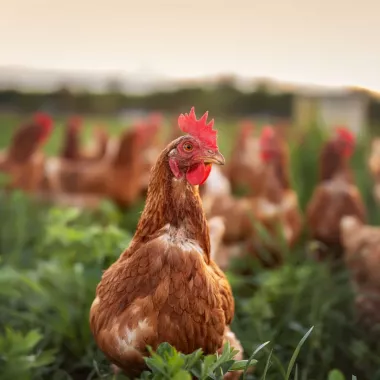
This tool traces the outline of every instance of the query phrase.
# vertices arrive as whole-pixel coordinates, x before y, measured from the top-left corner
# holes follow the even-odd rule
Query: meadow
[[[112,373],[108,363],[96,347],[89,329],[88,314],[96,286],[104,269],[114,262],[130,241],[144,203],[143,198],[129,210],[121,211],[106,201],[98,211],[81,212],[75,209],[41,206],[17,191],[10,195],[0,194],[0,379],[51,379],[55,380],[114,379],[123,377]],[[357,324],[353,300],[354,292],[344,267],[317,262],[312,257],[313,243],[308,240],[306,230],[305,236],[296,248],[286,254],[286,263],[278,269],[268,270],[247,259],[247,263],[236,262],[227,274],[232,286],[236,304],[236,314],[232,327],[241,341],[247,358],[257,349],[255,371],[245,374],[246,379],[260,379],[341,380],[355,378],[362,380],[380,380],[380,346],[377,328],[369,330]],[[326,135],[316,124],[301,136],[295,131],[290,131],[292,181],[304,210],[316,184],[318,153]],[[228,351],[221,360],[214,357],[204,358],[198,353],[189,358],[179,355],[170,347],[164,346],[149,363],[152,372],[144,374],[144,378],[165,379],[190,379],[190,373],[199,373],[202,379],[218,379],[218,368],[229,362]],[[371,224],[380,225],[379,211],[372,197],[372,182],[365,163],[369,152],[369,138],[363,135],[359,139],[357,148],[352,164],[357,182],[367,206]],[[237,130],[235,124],[216,120],[220,134],[220,146],[227,159]],[[21,120],[17,115],[2,115],[0,119],[0,149],[6,146],[14,129]],[[46,147],[46,152],[51,155],[58,151],[63,130],[61,121],[55,128],[54,134]],[[120,121],[87,119],[86,136],[90,134],[90,127],[104,121],[116,134],[124,125]],[[242,265],[250,268],[251,274],[243,278],[233,268]]]

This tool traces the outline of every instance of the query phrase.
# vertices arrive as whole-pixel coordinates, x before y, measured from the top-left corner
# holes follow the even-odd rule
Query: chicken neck
[[[168,154],[176,146],[176,139],[161,154],[152,170],[145,207],[140,219],[134,238],[134,243],[145,242],[166,225],[171,229],[181,230],[186,235],[185,238],[197,241],[204,252],[206,257],[206,261],[209,261],[210,255],[210,245],[208,224],[203,209],[197,186],[193,186],[188,183],[185,177],[178,179],[175,178],[170,168],[168,158]]]
[[[273,170],[281,185],[282,189],[282,190],[286,190],[290,189],[290,184],[289,173],[287,169],[287,162],[286,157],[282,154],[280,155],[279,155],[273,160],[272,164]]]
[[[78,133],[78,131],[71,129],[66,130],[65,139],[63,146],[62,152],[61,153],[61,157],[67,159],[72,160],[76,160],[79,158],[80,154],[80,143]]]
[[[41,131],[39,126],[33,124],[29,124],[24,126],[17,130],[12,139],[12,141],[7,153],[7,159],[9,162],[21,164],[28,162],[32,156],[38,149],[41,144],[39,140],[40,140]]]
[[[349,182],[353,181],[352,173],[349,167],[347,158],[343,157],[337,150],[334,143],[326,144],[321,153],[320,160],[319,181],[327,181],[332,179],[338,174],[346,178]]]

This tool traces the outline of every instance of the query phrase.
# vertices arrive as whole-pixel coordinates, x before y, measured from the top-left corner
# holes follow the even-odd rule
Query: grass
[[[117,378],[111,372],[108,363],[95,345],[88,326],[88,313],[102,270],[114,262],[131,239],[143,202],[122,214],[111,204],[105,203],[100,211],[81,213],[73,209],[40,206],[16,191],[10,197],[0,193],[0,214],[5,223],[0,224],[0,367],[1,379],[71,379],[76,380]],[[303,240],[287,259],[283,267],[270,271],[258,267],[249,260],[233,264],[251,268],[251,275],[243,277],[232,269],[228,274],[236,301],[236,314],[232,327],[241,341],[247,358],[255,365],[255,370],[244,374],[245,379],[265,379],[332,380],[351,379],[353,375],[362,380],[380,380],[380,346],[378,337],[374,331],[368,331],[357,324],[353,302],[353,291],[345,267],[337,267],[332,273],[330,263],[316,263],[307,256],[307,240]],[[226,348],[223,358],[195,353],[190,357],[183,356],[165,344],[147,363],[150,370],[141,377],[148,379],[188,379],[192,374],[204,378],[218,378],[231,366],[246,369],[247,363],[232,363]],[[299,145],[296,135],[292,140],[292,170],[293,182],[304,209],[316,183],[316,155],[325,136],[313,128]],[[367,205],[371,224],[379,224],[378,210],[372,198],[371,181],[366,169],[367,140],[363,136],[352,162],[360,189]],[[5,147],[19,118],[3,115],[0,119],[0,147]],[[236,131],[233,125],[221,123],[220,149],[227,155]],[[45,149],[50,154],[57,152],[63,125],[58,122],[53,138]],[[116,133],[122,127],[120,123],[112,122],[111,133]],[[86,125],[86,135],[90,130],[90,126],[101,120],[89,120]]]

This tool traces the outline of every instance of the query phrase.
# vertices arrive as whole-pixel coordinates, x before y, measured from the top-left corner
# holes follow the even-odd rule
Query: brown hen
[[[341,231],[341,238],[344,249],[344,256],[345,262],[352,275],[352,279],[356,287],[356,303],[358,308],[359,314],[364,322],[369,325],[380,324],[380,279],[379,275],[380,267],[380,228],[371,226],[365,225],[357,218],[352,216],[347,216],[342,218],[340,225]]]
[[[294,245],[302,231],[302,218],[296,194],[291,188],[288,170],[288,150],[285,143],[275,132],[271,127],[265,127],[262,132],[259,142],[259,156],[262,162],[263,174],[257,195],[236,199],[231,195],[224,195],[216,198],[208,208],[208,216],[223,216],[227,227],[223,239],[227,247],[222,247],[216,254],[216,261],[225,269],[228,260],[225,256],[237,257],[250,251],[266,266],[272,266],[283,262],[281,253],[284,249],[283,243],[290,247]],[[255,226],[255,222],[261,224],[273,239],[269,240],[263,239]],[[259,254],[264,251],[270,254],[266,259]],[[279,228],[283,233],[283,240],[279,234]]]
[[[234,301],[230,287],[223,273],[210,258],[210,239],[208,226],[198,192],[198,186],[207,180],[212,164],[224,164],[224,159],[216,146],[216,132],[212,130],[213,121],[207,124],[207,114],[197,121],[193,109],[190,113],[179,117],[179,125],[188,135],[176,139],[163,150],[152,170],[145,207],[130,245],[115,263],[105,271],[96,291],[96,297],[90,310],[90,326],[98,346],[112,362],[121,368],[130,376],[138,376],[145,367],[143,356],[148,354],[145,346],[150,345],[155,349],[161,342],[168,342],[183,353],[190,353],[201,347],[206,354],[214,353],[221,348],[228,334],[227,326],[231,323],[234,312]]]
[[[319,185],[317,186],[307,207],[307,222],[312,238],[323,243],[324,247],[321,247],[317,252],[318,257],[322,258],[329,254],[333,257],[340,257],[342,253],[340,233],[340,221],[345,216],[354,216],[364,222],[366,218],[366,210],[360,192],[355,184],[353,174],[349,166],[349,160],[354,150],[355,139],[352,133],[344,128],[338,128],[336,132],[336,136],[323,147],[320,158],[320,164]]]
[[[81,147],[80,131],[82,130],[82,119],[77,116],[72,116],[67,122],[65,126],[62,149],[60,157],[66,160],[79,161],[81,155],[80,151]]]
[[[44,170],[45,156],[40,150],[42,146],[47,140],[51,133],[52,129],[52,119],[46,114],[37,112],[34,116],[32,121],[20,127],[13,136],[8,150],[2,153],[0,157],[0,170],[10,176],[10,182],[7,188],[16,189],[20,189],[27,192],[35,192],[39,187],[43,177]]]
[[[44,190],[48,193],[52,194],[59,199],[70,199],[62,195],[69,193],[74,194],[80,194],[80,200],[85,196],[93,198],[94,195],[105,198],[109,198],[121,206],[125,207],[135,202],[139,195],[141,188],[141,157],[138,152],[144,141],[145,135],[138,126],[133,126],[122,133],[114,147],[114,156],[108,157],[98,162],[94,161],[85,161],[74,163],[69,160],[57,158],[50,158],[46,163]],[[90,204],[97,204],[91,200]]]
[[[259,191],[264,173],[264,169],[259,156],[259,140],[257,137],[253,136],[254,126],[250,121],[243,121],[240,126],[239,134],[236,141],[236,144],[232,151],[230,162],[226,171],[226,174],[229,179],[234,192],[243,192],[250,195],[256,195]]]

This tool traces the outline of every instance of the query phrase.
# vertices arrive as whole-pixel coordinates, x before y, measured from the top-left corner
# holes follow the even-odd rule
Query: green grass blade
[[[246,366],[244,370],[242,379],[245,380],[246,378],[246,374],[251,363],[256,354],[261,350],[268,344],[271,343],[268,341],[258,346],[249,358],[247,362]]]
[[[273,349],[272,349],[269,354],[266,364],[261,380],[266,380],[267,373],[270,365],[272,353],[273,351]]]
[[[314,326],[313,325],[303,337],[298,344],[294,352],[290,361],[285,379],[285,380],[289,380],[290,376],[291,373],[294,365],[299,353],[302,346],[311,333],[314,328]]]

